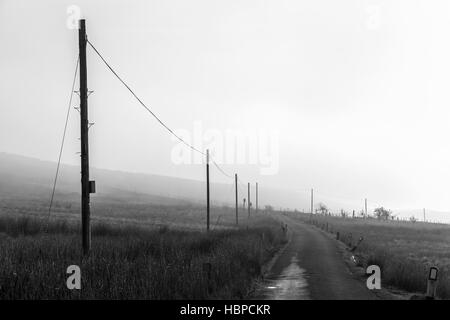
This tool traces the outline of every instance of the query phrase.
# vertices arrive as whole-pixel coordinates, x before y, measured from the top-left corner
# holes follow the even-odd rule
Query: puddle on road
[[[258,288],[256,294],[257,299],[278,300],[308,300],[309,298],[307,287],[307,282],[305,278],[305,270],[299,267],[297,257],[293,257],[289,266],[282,271],[280,275],[272,276],[268,277]]]

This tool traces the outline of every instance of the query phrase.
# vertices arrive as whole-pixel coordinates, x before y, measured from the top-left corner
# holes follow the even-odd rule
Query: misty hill
[[[90,167],[91,178],[96,181],[96,193],[91,201],[124,201],[136,203],[148,203],[165,205],[188,204],[205,205],[205,182],[179,178],[148,174],[133,173],[101,169]],[[49,200],[57,163],[23,156],[4,153],[0,152],[0,199],[32,199]],[[260,187],[259,193],[260,207],[269,204],[277,208],[295,208],[308,212],[310,204],[308,195],[283,190]],[[67,200],[78,201],[80,197],[80,170],[79,166],[61,164],[57,187],[57,200],[62,201]],[[233,184],[211,183],[211,203],[216,206],[227,205],[234,206],[234,188]],[[427,209],[427,221],[450,222],[450,213],[435,211]],[[406,218],[413,216],[423,221],[423,209],[399,210],[392,208],[396,216]],[[318,201],[323,202],[330,208],[346,208],[345,204],[328,198],[321,197]],[[239,205],[242,205],[242,199],[247,196],[245,187],[241,187],[239,191]]]
[[[157,175],[133,173],[101,169],[90,167],[90,173],[91,179],[96,181],[96,193],[93,197],[93,201],[104,198],[137,202],[147,202],[159,204],[205,203],[205,182]],[[0,199],[11,198],[36,198],[49,199],[56,168],[56,163],[18,155],[14,155],[0,152]],[[79,200],[80,188],[80,168],[77,166],[61,164],[57,187],[57,193],[59,197],[64,196]],[[278,190],[264,188],[260,188],[260,205],[261,209],[266,203],[278,207],[293,207],[299,198],[296,194]],[[211,201],[213,205],[234,205],[234,184],[211,183]],[[240,206],[242,203],[242,198],[246,197],[246,191],[241,187],[239,197]]]

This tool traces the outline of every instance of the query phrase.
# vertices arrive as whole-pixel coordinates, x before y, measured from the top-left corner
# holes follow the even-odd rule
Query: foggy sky
[[[372,205],[382,205],[392,208],[432,208],[438,210],[450,210],[450,148],[448,140],[450,70],[449,5],[447,1],[278,1],[161,0],[157,1],[19,1],[0,0],[0,71],[0,150],[55,161],[57,157],[78,49],[78,33],[66,27],[69,5],[79,5],[86,20],[89,39],[144,101],[173,129],[191,130],[196,120],[209,130],[277,130],[279,134],[279,173],[269,176],[261,175],[257,165],[223,165],[228,172],[238,172],[244,181],[259,181],[261,186],[279,187],[302,192],[307,198],[310,188],[317,190],[317,196],[332,197],[347,203],[362,203],[366,196]],[[204,167],[200,165],[176,165],[171,160],[171,151],[177,143],[132,97],[104,66],[92,50],[88,50],[88,86],[94,92],[89,99],[89,118],[95,124],[90,131],[91,165],[101,168],[175,176],[200,180],[204,178]],[[79,164],[79,116],[72,109],[62,162]],[[222,182],[229,181],[214,170],[211,179]],[[76,96],[73,105],[79,104]]]

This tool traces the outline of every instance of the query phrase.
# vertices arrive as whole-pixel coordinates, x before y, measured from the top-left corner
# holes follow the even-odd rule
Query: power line
[[[69,101],[66,115],[64,128],[61,142],[59,154],[56,171],[52,190],[51,198],[48,211],[47,221],[46,228],[46,233],[48,230],[48,225],[51,212],[55,193],[57,181],[58,176],[60,167],[61,160],[65,139],[70,111],[72,103],[73,96],[74,90],[77,74],[79,63],[79,56],[77,59],[72,85],[70,97]]]
[[[150,108],[145,105],[142,101],[134,92],[114,70],[108,63],[94,46],[88,39],[87,42],[92,48],[108,68],[117,78],[128,90],[136,99],[141,105],[143,107],[157,120],[160,124],[176,138],[191,149],[205,156],[206,156],[206,153],[196,148],[188,143],[180,137],[161,120]]]
[[[222,169],[220,167],[214,160],[211,160],[212,162],[215,166],[222,174],[231,179],[235,178],[231,175],[230,175],[227,173]]]
[[[177,139],[185,145],[191,149],[205,156],[206,156],[206,153],[196,148],[187,142],[179,136],[167,125],[144,103],[116,72],[105,59],[95,47],[88,39],[87,42],[104,63],[107,67],[116,77],[128,90],[142,106],[170,133]],[[234,177],[227,173],[213,160],[210,160],[220,172],[227,177],[231,179]]]

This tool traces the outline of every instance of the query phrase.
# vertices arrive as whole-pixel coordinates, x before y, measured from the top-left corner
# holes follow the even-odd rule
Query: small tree
[[[329,211],[325,204],[321,203],[319,203],[318,213],[319,212],[321,214],[326,215],[328,212]]]
[[[414,223],[418,220],[413,216],[412,216],[408,219],[413,223]]]
[[[375,217],[378,219],[383,219],[388,220],[392,213],[392,211],[384,208],[385,207],[379,207],[374,210]]]

